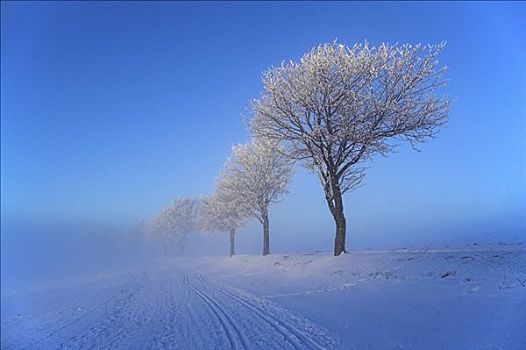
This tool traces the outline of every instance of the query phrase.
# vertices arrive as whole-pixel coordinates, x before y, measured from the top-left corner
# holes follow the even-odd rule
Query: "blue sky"
[[[403,144],[396,154],[373,161],[362,188],[344,198],[349,225],[349,243],[361,246],[398,245],[439,240],[525,238],[526,186],[526,26],[526,3],[340,3],[184,3],[2,2],[1,79],[1,176],[2,224],[11,223],[122,225],[148,218],[175,196],[200,196],[212,191],[214,177],[234,144],[247,141],[247,131],[240,115],[261,89],[261,72],[283,60],[297,59],[314,45],[335,39],[350,45],[356,42],[427,43],[448,42],[441,61],[449,67],[447,91],[455,100],[447,127],[418,154]],[[288,196],[273,209],[271,226],[276,247],[286,247],[288,242],[302,240],[306,248],[331,248],[334,227],[316,177],[299,168]],[[247,236],[260,229],[255,225],[246,226]]]

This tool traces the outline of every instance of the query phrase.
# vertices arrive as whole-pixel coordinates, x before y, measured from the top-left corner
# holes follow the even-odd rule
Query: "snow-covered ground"
[[[344,256],[334,257],[327,253],[281,255],[190,258],[168,258],[151,260],[146,266],[35,286],[2,288],[2,349],[380,349],[526,349],[526,247],[520,244],[495,244],[482,246],[445,247],[430,249],[370,250],[354,251]]]

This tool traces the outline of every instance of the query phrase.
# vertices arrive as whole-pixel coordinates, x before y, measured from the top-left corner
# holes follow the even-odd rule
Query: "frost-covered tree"
[[[153,237],[163,244],[165,251],[169,245],[176,244],[179,248],[182,255],[184,255],[186,239],[187,235],[197,230],[197,214],[199,203],[198,199],[190,198],[176,198],[170,205],[163,209],[154,217],[150,223],[150,231]]]
[[[229,243],[230,247],[229,256],[235,255],[235,240],[236,230],[243,225],[249,215],[244,209],[243,205],[241,205],[232,192],[226,191],[225,182],[231,180],[222,178],[218,182],[213,196],[202,198],[199,211],[199,220],[200,226],[203,231],[221,231],[229,234]]]
[[[236,198],[235,202],[250,216],[255,218],[263,225],[263,255],[268,255],[270,251],[269,246],[270,242],[269,235],[269,208],[271,204],[278,201],[282,195],[286,193],[286,187],[292,177],[292,165],[290,161],[277,147],[274,143],[264,139],[253,139],[250,143],[234,146],[232,152],[220,173],[219,180],[222,190],[230,197]]]
[[[382,44],[375,48],[366,43],[350,47],[334,42],[319,45],[303,56],[299,62],[289,62],[270,69],[263,74],[264,91],[254,103],[251,124],[255,136],[265,137],[280,143],[290,157],[301,162],[319,176],[328,206],[335,222],[336,229],[334,254],[338,255],[345,251],[346,225],[342,195],[358,186],[364,177],[362,162],[377,154],[386,155],[395,148],[397,141],[408,141],[413,147],[431,137],[435,136],[440,126],[446,123],[450,104],[448,97],[439,94],[438,90],[447,83],[443,76],[447,68],[439,66],[438,57],[444,45],[396,45]]]

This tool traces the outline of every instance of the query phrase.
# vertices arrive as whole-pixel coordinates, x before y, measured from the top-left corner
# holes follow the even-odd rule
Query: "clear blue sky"
[[[64,223],[129,224],[147,218],[177,195],[206,195],[213,187],[213,179],[233,144],[247,141],[247,130],[240,116],[261,89],[261,71],[284,60],[297,59],[314,45],[335,39],[350,45],[356,42],[433,43],[448,41],[441,61],[450,67],[448,93],[455,98],[448,126],[418,154],[403,145],[396,154],[373,161],[362,188],[346,196],[350,245],[402,244],[436,239],[525,237],[526,183],[526,3],[310,3],[187,3],[1,2],[1,177],[2,223]],[[299,169],[290,189],[292,193],[274,208],[271,226],[276,246],[304,237],[315,247],[330,248],[334,227],[315,176]],[[258,230],[257,226],[249,225],[245,231]]]

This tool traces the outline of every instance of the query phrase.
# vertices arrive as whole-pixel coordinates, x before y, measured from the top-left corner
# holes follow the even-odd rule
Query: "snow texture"
[[[495,244],[482,247],[473,245],[456,248],[373,250],[356,251],[337,257],[324,253],[280,255],[191,258],[165,258],[151,260],[147,266],[49,283],[2,290],[2,349],[447,349],[524,349],[526,341],[526,249],[522,244]]]

